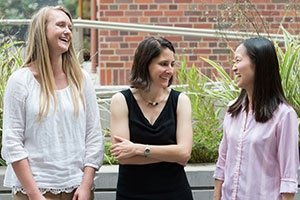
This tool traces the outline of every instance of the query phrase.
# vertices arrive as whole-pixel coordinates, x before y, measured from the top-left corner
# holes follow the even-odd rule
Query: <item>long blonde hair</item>
[[[48,114],[50,105],[51,99],[53,99],[55,109],[57,102],[55,91],[56,85],[50,60],[49,49],[47,42],[46,33],[47,22],[50,9],[51,10],[58,10],[64,12],[69,18],[72,23],[72,18],[70,13],[62,7],[58,6],[55,7],[51,6],[47,6],[40,9],[32,18],[32,20],[28,30],[28,35],[26,51],[26,56],[25,60],[24,67],[26,67],[34,63],[38,73],[40,80],[39,80],[41,88],[39,113],[38,117],[39,121]],[[62,58],[62,66],[72,93],[72,102],[73,100],[75,114],[78,115],[80,103],[84,104],[83,85],[84,80],[84,76],[80,66],[80,64],[76,56],[72,41],[67,52],[63,53]]]

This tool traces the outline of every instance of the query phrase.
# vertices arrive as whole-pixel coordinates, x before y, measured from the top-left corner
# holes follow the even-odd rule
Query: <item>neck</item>
[[[62,69],[62,57],[60,56],[59,57],[55,57],[55,58],[51,57],[50,56],[52,69],[55,77],[56,74],[60,74],[63,70]]]
[[[156,106],[160,104],[165,101],[166,101],[167,98],[169,93],[169,90],[164,89],[162,90],[157,92],[153,92],[149,91],[149,92],[143,90],[139,90],[139,95],[144,102],[148,104],[146,105],[152,106]]]

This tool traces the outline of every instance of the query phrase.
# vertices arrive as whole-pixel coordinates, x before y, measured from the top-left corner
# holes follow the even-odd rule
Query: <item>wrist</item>
[[[143,152],[144,157],[149,157],[151,154],[151,149],[149,145],[147,143],[144,148],[144,154]]]
[[[91,167],[87,166],[86,166],[84,170],[84,175],[80,185],[85,188],[92,188],[94,181],[95,173],[95,169]]]
[[[26,191],[26,195],[27,195],[29,199],[40,199],[42,195],[40,191],[38,190],[34,190],[36,191]]]

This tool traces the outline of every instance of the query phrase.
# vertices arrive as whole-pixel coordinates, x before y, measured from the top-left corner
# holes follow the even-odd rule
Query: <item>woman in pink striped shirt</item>
[[[215,182],[214,200],[285,200],[294,199],[294,194],[298,191],[297,173],[299,162],[298,135],[299,133],[297,115],[295,111],[287,102],[282,88],[278,61],[273,43],[267,38],[249,38],[238,46],[235,52],[233,70],[237,80],[237,85],[241,88],[241,92],[239,96],[234,102],[230,104],[225,116],[223,127],[223,137],[219,149],[219,156],[214,174]]]

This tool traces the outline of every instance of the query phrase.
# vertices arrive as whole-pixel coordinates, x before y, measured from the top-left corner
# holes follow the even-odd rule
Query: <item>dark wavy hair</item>
[[[150,36],[152,37],[148,37],[141,42],[138,46],[135,52],[134,58],[129,81],[131,85],[131,87],[135,88],[144,89],[149,89],[149,88],[151,84],[149,70],[149,66],[152,60],[160,55],[162,51],[163,50],[167,48],[171,50],[175,55],[175,51],[174,47],[171,42],[164,38],[160,37],[156,37]],[[169,87],[172,83],[173,79],[173,76],[169,81]]]
[[[276,53],[275,47],[271,41],[267,39],[262,37],[254,38],[246,39],[242,44],[246,49],[247,54],[252,62],[255,66],[254,76],[254,87],[252,99],[252,109],[254,112],[256,122],[265,122],[272,118],[274,111],[278,108],[279,104],[283,103],[287,103],[286,97],[285,97],[281,82],[278,59]],[[228,112],[233,116],[237,116],[241,111],[244,104],[246,110],[249,110],[249,103],[246,91],[242,89],[239,96],[235,102],[229,107]]]

